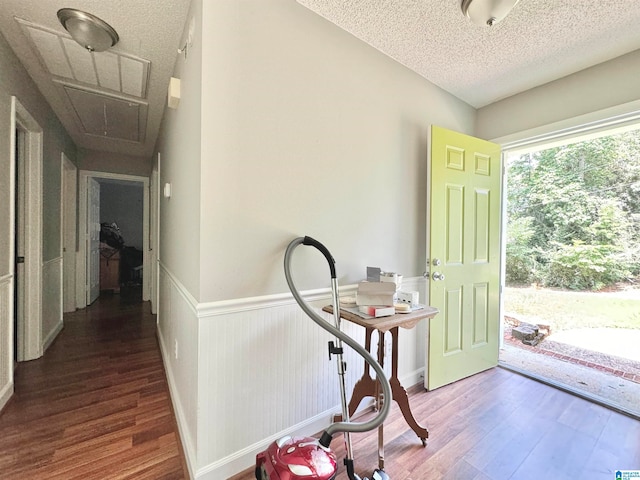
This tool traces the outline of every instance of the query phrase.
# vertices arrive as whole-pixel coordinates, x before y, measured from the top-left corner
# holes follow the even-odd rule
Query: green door
[[[501,154],[500,145],[434,126],[431,130],[430,197],[428,244],[430,305],[437,307],[441,312],[430,321],[427,375],[425,387],[431,390],[493,367],[497,365],[499,342],[500,238],[501,186]]]

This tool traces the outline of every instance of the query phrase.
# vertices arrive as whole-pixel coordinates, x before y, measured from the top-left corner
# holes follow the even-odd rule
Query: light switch
[[[181,96],[181,92],[180,79],[171,76],[168,89],[168,107],[174,109],[178,108]]]

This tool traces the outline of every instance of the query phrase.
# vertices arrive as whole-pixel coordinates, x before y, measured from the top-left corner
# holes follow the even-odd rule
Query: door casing
[[[11,331],[7,338],[11,338],[11,353],[13,349],[13,336],[17,334],[17,360],[20,362],[39,358],[43,353],[42,336],[42,233],[43,226],[42,209],[42,175],[43,151],[42,142],[43,130],[35,119],[16,97],[11,96],[11,121],[10,125],[11,137],[12,167],[10,183],[10,235],[11,239],[10,256],[12,260],[11,273],[11,287],[12,292],[9,311],[12,319],[15,306],[13,302],[13,292],[17,287],[15,280],[15,237],[17,233],[15,229],[15,177],[16,139],[14,133],[18,127],[23,131],[25,136],[23,157],[24,185],[24,285],[23,298],[24,310],[18,321],[18,330],[13,332],[13,322],[11,322]]]
[[[118,180],[141,183],[143,188],[143,280],[142,299],[147,302],[150,298],[150,280],[151,276],[149,244],[149,177],[95,171],[79,170],[78,209],[78,230],[80,234],[78,245],[78,251],[76,271],[77,278],[76,283],[76,296],[77,308],[85,308],[87,304],[87,297],[88,279],[87,272],[88,250],[87,246],[88,208],[88,182],[90,178]]]
[[[60,254],[63,259],[63,280],[62,284],[63,312],[70,312],[75,311],[76,306],[75,299],[76,266],[77,202],[77,168],[63,152],[61,156],[61,250]]]

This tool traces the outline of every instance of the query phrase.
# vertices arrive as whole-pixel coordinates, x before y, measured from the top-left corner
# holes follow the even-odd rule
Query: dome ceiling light
[[[70,34],[74,40],[84,48],[91,52],[102,52],[112,47],[118,43],[119,37],[116,31],[108,24],[99,18],[86,12],[70,8],[63,8],[58,11],[57,15],[62,25]]]
[[[483,26],[492,26],[503,19],[520,0],[462,0],[462,12],[475,24]]]

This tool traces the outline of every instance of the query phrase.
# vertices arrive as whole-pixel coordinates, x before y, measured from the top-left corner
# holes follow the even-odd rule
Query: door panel
[[[473,299],[474,303],[473,328],[473,333],[472,346],[480,346],[488,343],[489,339],[488,330],[489,330],[488,307],[488,295],[489,287],[487,283],[480,284],[475,284],[474,287]]]
[[[100,263],[99,237],[100,235],[100,184],[93,178],[89,178],[88,181],[88,243],[89,261],[87,262],[88,268],[88,273],[87,278],[89,279],[88,298],[88,304],[92,303],[99,297]]]
[[[446,224],[446,236],[447,246],[446,263],[450,265],[457,264],[462,264],[463,260],[464,233],[463,229],[464,219],[464,187],[459,185],[447,185],[447,191],[446,216],[445,220]]]
[[[463,347],[462,342],[463,325],[462,310],[462,294],[461,290],[450,289],[446,293],[446,306],[445,331],[444,354],[448,355],[461,352]]]
[[[499,145],[434,126],[431,132],[431,167],[429,241],[430,272],[444,275],[430,276],[430,304],[440,309],[441,313],[430,322],[428,372],[425,386],[430,390],[479,372],[497,365],[499,340],[500,205],[501,171],[501,158]]]

